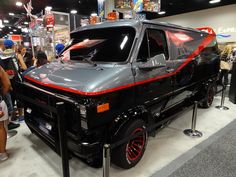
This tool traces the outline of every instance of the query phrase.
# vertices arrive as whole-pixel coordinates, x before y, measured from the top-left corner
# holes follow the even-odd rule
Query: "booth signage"
[[[103,18],[105,13],[105,0],[98,0],[98,13],[99,17]]]
[[[131,9],[135,11],[136,12],[146,11],[155,12],[159,12],[161,8],[161,0],[127,0],[116,0],[115,2],[115,6],[116,8],[125,9]]]
[[[47,14],[45,17],[45,24],[47,28],[54,27],[55,23],[55,19],[53,14]]]

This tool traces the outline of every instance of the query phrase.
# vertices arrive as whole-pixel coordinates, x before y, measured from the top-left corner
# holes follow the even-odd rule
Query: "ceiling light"
[[[70,13],[73,14],[77,14],[77,10],[71,10]]]
[[[9,20],[3,20],[4,23],[9,23]]]
[[[10,16],[14,16],[16,14],[12,13],[9,13]]]
[[[47,11],[51,11],[52,7],[50,6],[46,6],[45,9]]]
[[[160,15],[163,15],[167,13],[165,11],[161,11],[157,13]]]
[[[9,26],[9,29],[11,29],[11,26]]]
[[[97,13],[92,13],[91,16],[97,16]]]
[[[24,4],[21,2],[17,1],[16,4],[16,6],[20,7]]]
[[[0,30],[1,31],[2,31],[1,27]]]
[[[25,33],[28,33],[29,32],[28,28],[22,28],[21,31]]]
[[[12,30],[15,32],[18,30],[14,29]]]
[[[13,32],[10,32],[10,34],[13,34]]]
[[[28,22],[24,22],[25,26],[26,25],[30,24]]]
[[[211,4],[218,3],[222,1],[220,0],[212,0],[208,2]]]
[[[18,25],[18,29],[21,29],[23,27],[19,26]]]

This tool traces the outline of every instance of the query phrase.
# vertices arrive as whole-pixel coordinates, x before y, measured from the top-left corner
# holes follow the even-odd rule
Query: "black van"
[[[136,165],[143,156],[147,142],[147,132],[139,133],[156,123],[165,120],[186,104],[190,104],[195,100],[201,100],[201,106],[206,108],[211,106],[214,96],[214,88],[219,70],[219,54],[215,34],[210,28],[192,29],[166,23],[162,23],[155,21],[122,20],[114,22],[104,22],[100,24],[82,27],[71,33],[71,43],[65,50],[58,60],[30,72],[25,77],[25,81],[19,84],[17,89],[25,107],[25,119],[29,128],[54,150],[59,153],[57,114],[49,109],[53,110],[62,97],[65,103],[66,129],[68,137],[68,147],[70,152],[90,162],[96,162],[102,155],[102,148],[105,143],[114,143],[130,135],[142,134],[134,139],[112,150],[112,159],[113,163],[123,168],[130,168]]]

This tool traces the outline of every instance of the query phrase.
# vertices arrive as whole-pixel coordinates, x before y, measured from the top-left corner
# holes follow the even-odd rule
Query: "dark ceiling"
[[[53,7],[52,11],[70,12],[71,9],[77,9],[78,13],[84,15],[88,15],[92,13],[97,11],[97,0],[41,0],[32,0],[33,14],[39,13],[47,6],[51,6]],[[223,0],[219,3],[213,4],[209,4],[209,0],[161,0],[162,5],[161,9],[167,12],[164,16],[168,16],[178,14],[199,10],[232,4],[236,4],[236,0]],[[24,7],[17,7],[15,4],[17,0],[0,0],[0,19],[4,20],[5,19],[9,20],[10,24],[3,24],[7,26],[0,31],[0,38],[11,31],[14,33],[17,34],[21,33],[20,29],[16,28],[18,24],[16,22],[23,18],[22,22],[28,20],[25,14],[26,14]],[[28,0],[20,0],[23,4],[27,4]],[[16,16],[9,16],[8,12],[13,12]],[[156,15],[156,17],[163,17],[163,15]],[[12,29],[9,29],[9,25],[10,27]]]

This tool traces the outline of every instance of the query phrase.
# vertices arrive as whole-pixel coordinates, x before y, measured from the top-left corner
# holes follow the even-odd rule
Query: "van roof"
[[[71,32],[73,33],[77,33],[75,32],[82,31],[92,29],[108,28],[111,27],[131,26],[138,29],[142,24],[151,24],[163,26],[167,27],[181,29],[196,32],[207,33],[203,31],[202,31],[192,28],[185,27],[178,25],[173,24],[165,22],[160,22],[156,20],[141,20],[131,19],[125,20],[127,19],[121,19],[123,20],[111,21],[107,21],[109,20],[99,23],[98,23],[94,25],[89,25],[81,27]]]

